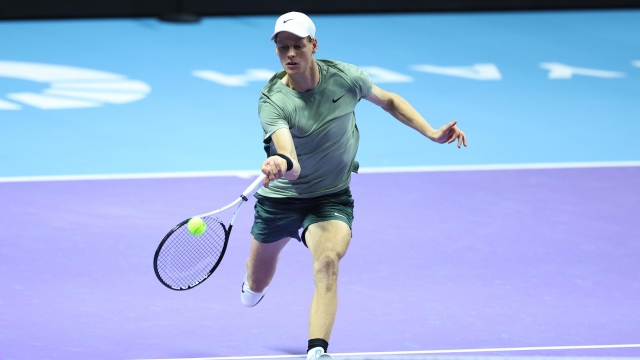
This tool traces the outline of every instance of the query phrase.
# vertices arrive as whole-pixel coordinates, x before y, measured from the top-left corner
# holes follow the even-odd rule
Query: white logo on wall
[[[196,70],[192,72],[192,75],[221,85],[233,87],[248,86],[250,82],[264,82],[270,79],[276,72],[268,69],[251,69],[246,70],[244,74],[226,74],[211,70]],[[413,77],[375,66],[362,66],[361,69],[369,74],[374,83],[398,83],[413,82]]]
[[[474,80],[486,81],[489,80],[502,80],[502,75],[496,65],[491,63],[483,63],[481,64],[475,64],[471,66],[438,66],[426,64],[414,65],[411,68],[416,71],[447,76],[458,77]]]
[[[548,62],[540,63],[540,67],[549,71],[548,76],[549,79],[571,79],[575,73],[575,75],[579,75],[603,78],[622,78],[626,76],[623,72],[595,69],[576,67],[560,63]]]
[[[226,74],[211,70],[196,70],[191,73],[197,77],[226,86],[234,87],[243,86],[247,86],[249,82],[258,81],[265,81],[270,79],[275,73],[274,71],[266,69],[247,69],[245,74]]]
[[[503,76],[496,64],[490,63],[479,63],[468,66],[443,66],[428,64],[421,64],[409,66],[411,70],[419,72],[478,81],[503,81]],[[548,70],[547,79],[554,80],[572,79],[576,75],[588,77],[607,79],[617,79],[626,77],[625,72],[580,67],[554,62],[539,63],[540,68]],[[265,69],[247,69],[245,74],[231,75],[209,70],[197,70],[192,72],[194,76],[226,86],[248,86],[250,82],[263,82],[269,79],[276,72]],[[377,66],[359,66],[362,70],[369,74],[373,83],[405,83],[414,82],[414,77]],[[631,65],[640,68],[640,60],[632,60]]]
[[[25,105],[47,110],[60,109],[70,109],[100,107],[106,104],[123,104],[144,99],[151,90],[150,86],[142,81],[130,79],[123,75],[96,70],[59,65],[26,62],[4,61],[0,60],[0,77],[5,77],[48,84],[48,87],[41,92],[12,92],[5,95],[7,100],[0,98],[0,110],[19,110]]]

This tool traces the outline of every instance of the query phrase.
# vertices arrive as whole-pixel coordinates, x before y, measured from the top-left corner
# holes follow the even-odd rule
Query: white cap
[[[279,17],[276,22],[274,32],[270,39],[270,40],[274,40],[277,34],[282,31],[289,32],[303,38],[309,36],[314,39],[316,29],[314,24],[308,16],[299,12],[289,12]]]

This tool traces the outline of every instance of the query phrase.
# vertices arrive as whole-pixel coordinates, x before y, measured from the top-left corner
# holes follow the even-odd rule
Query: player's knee
[[[332,287],[337,279],[339,263],[339,258],[336,252],[325,252],[315,261],[314,266],[314,277],[317,285],[320,285]]]

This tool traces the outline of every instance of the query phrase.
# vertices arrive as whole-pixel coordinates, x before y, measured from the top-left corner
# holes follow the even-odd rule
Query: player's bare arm
[[[292,170],[287,171],[287,162],[283,157],[277,156],[271,156],[263,162],[261,172],[266,175],[263,186],[268,187],[270,182],[274,181],[283,177],[288,180],[296,180],[300,174],[301,168],[298,161],[293,140],[290,131],[286,127],[275,131],[271,136],[274,145],[276,149],[277,153],[284,155],[291,159],[293,166]]]
[[[374,84],[371,93],[365,99],[379,106],[389,113],[404,124],[416,130],[433,141],[441,144],[446,143],[451,143],[457,140],[457,145],[459,149],[462,145],[467,146],[466,137],[464,133],[456,126],[457,120],[451,122],[436,130],[402,97],[394,93],[383,90]]]

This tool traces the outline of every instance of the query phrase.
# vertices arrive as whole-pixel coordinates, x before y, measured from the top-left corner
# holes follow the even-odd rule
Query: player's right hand
[[[286,172],[287,164],[286,160],[281,157],[277,156],[271,156],[263,162],[261,171],[265,176],[263,183],[263,187],[269,187],[269,183],[278,179],[282,178]]]

